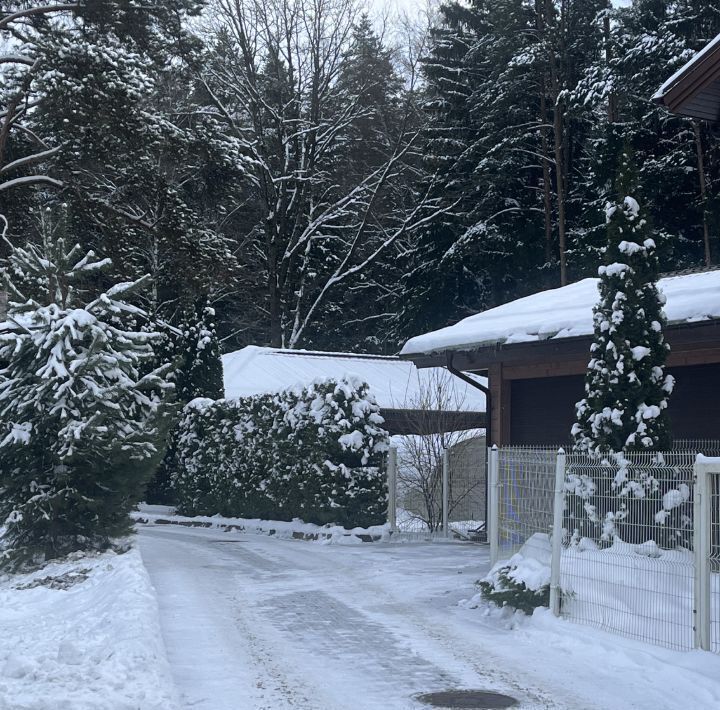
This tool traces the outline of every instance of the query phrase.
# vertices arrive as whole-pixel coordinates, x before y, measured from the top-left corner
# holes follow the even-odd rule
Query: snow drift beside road
[[[124,554],[107,553],[84,556],[53,563],[34,573],[0,578],[0,710],[139,710],[167,710],[178,706],[178,699],[171,677],[159,626],[156,597],[138,551],[134,547]]]

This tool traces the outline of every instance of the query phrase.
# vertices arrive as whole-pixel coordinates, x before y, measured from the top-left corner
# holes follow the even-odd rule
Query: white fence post
[[[550,591],[550,608],[555,616],[560,616],[561,587],[560,582],[562,545],[563,523],[565,495],[566,455],[561,447],[557,453],[553,514],[552,547],[551,566]]]
[[[449,482],[450,452],[446,448],[443,452],[442,486],[442,527],[444,537],[449,537],[449,531],[448,527],[449,523]]]
[[[387,516],[390,529],[390,533],[395,533],[397,529],[397,447],[390,447],[388,453],[387,484],[388,482],[388,514]]]
[[[499,454],[497,445],[493,445],[489,451],[488,462],[488,487],[487,491],[488,501],[488,521],[486,521],[486,529],[490,546],[490,557],[491,565],[494,565],[497,561],[499,550]]]
[[[710,563],[711,531],[711,500],[709,475],[720,473],[720,459],[711,459],[698,454],[694,469],[694,521],[693,538],[695,579],[694,584],[694,633],[695,647],[707,651],[711,651],[711,586]]]

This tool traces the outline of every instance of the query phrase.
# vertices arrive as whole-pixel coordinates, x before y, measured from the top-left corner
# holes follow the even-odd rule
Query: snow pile
[[[503,560],[496,563],[484,579],[479,582],[481,592],[479,597],[502,607],[509,607],[529,614],[539,606],[547,606],[549,602],[550,569],[552,552],[548,534],[535,533],[526,542],[519,551],[508,560]],[[473,599],[468,605],[477,605],[479,599]]]
[[[526,541],[519,551],[508,560],[498,561],[484,579],[496,586],[500,583],[498,572],[505,568],[510,568],[507,577],[517,584],[525,585],[529,590],[537,591],[550,584],[551,545],[548,534],[535,533]]]
[[[616,539],[611,546],[602,549],[590,538],[581,538],[562,550],[560,565],[561,613],[566,618],[626,636],[681,649],[693,649],[693,587],[694,571],[693,554],[685,549],[663,550],[652,540],[636,546]],[[477,608],[491,601],[500,606],[532,613],[529,601],[537,601],[539,594],[550,588],[551,546],[548,535],[535,533],[511,559],[497,562],[480,584],[482,592],[461,603],[464,607]],[[720,600],[720,576],[713,575],[713,594]],[[509,611],[503,618],[513,623]]]
[[[180,706],[171,678],[160,631],[156,599],[138,551],[133,548],[123,554],[107,553],[83,556],[75,554],[66,560],[50,564],[31,574],[3,577],[0,583],[0,710],[57,710],[64,707],[73,710],[163,710]]]
[[[437,352],[449,349],[464,349],[497,343],[507,344],[588,335],[593,332],[593,307],[598,301],[598,278],[588,278],[564,287],[545,291],[508,303],[464,319],[454,325],[412,338],[404,346],[400,354],[407,355]],[[669,324],[696,322],[720,317],[720,270],[662,278],[657,285],[666,298],[665,312]]]

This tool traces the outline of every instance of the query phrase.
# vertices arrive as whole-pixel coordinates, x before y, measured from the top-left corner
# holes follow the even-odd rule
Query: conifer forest
[[[604,206],[613,196],[621,153],[628,147],[637,166],[637,198],[646,210],[661,273],[711,263],[718,257],[720,153],[717,135],[709,125],[672,115],[651,100],[660,83],[720,31],[718,4],[702,0],[637,0],[625,8],[605,0],[477,0],[448,3],[403,17],[376,17],[355,0],[174,0],[148,5],[130,0],[83,0],[58,3],[6,0],[0,14],[0,258],[7,258],[11,249],[63,237],[113,264],[97,274],[98,288],[150,276],[149,286],[135,297],[175,350],[191,354],[214,328],[223,351],[251,344],[393,354],[404,339],[518,297],[597,273],[606,239]]]

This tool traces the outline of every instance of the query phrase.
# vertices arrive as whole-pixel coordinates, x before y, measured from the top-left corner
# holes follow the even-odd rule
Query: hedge
[[[368,385],[352,378],[316,382],[306,388],[233,400],[195,399],[186,406],[181,419],[175,467],[171,478],[180,513],[188,515],[211,515],[282,520],[300,519],[319,524],[332,523],[348,527],[380,524],[386,521],[387,492],[384,462],[389,440],[378,407],[368,395]]]

